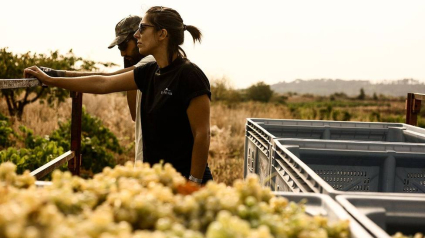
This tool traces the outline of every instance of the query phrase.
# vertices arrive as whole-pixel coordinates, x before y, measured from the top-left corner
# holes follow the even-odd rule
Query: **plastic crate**
[[[279,192],[275,192],[275,196],[282,196],[288,199],[288,201],[292,201],[298,203],[305,198],[307,201],[305,205],[305,212],[313,216],[320,215],[328,218],[328,221],[333,222],[333,221],[349,219],[350,223],[350,230],[352,238],[371,238],[372,236],[349,215],[338,203],[333,200],[328,196],[320,194],[299,194]]]
[[[396,142],[421,143],[425,143],[425,129],[401,123],[352,122],[340,121],[299,120],[269,119],[248,118],[246,125],[247,136],[255,136],[267,142],[271,145],[273,143],[273,139],[282,138],[318,139],[329,140],[344,140],[367,141]]]
[[[361,142],[290,139],[276,139],[273,147],[271,175],[271,189],[278,191],[305,192],[325,193],[332,196],[349,192],[374,192],[397,193],[409,193],[424,196],[425,190],[425,144]]]
[[[254,137],[245,137],[245,148],[244,171],[245,178],[249,173],[253,173],[259,175],[260,183],[265,186],[270,186],[270,171],[271,167],[270,146],[271,145],[260,138]]]
[[[244,169],[244,178],[251,172],[259,175],[261,184],[265,186],[270,186],[270,180],[271,174],[278,172],[285,173],[291,173],[285,170],[277,171],[272,168],[272,149],[274,141],[279,138],[304,138],[322,140],[343,140],[380,142],[387,141],[402,143],[425,142],[425,130],[420,128],[400,123],[379,123],[357,122],[333,121],[301,120],[264,119],[248,118],[246,125]],[[291,191],[291,187],[300,187],[296,180],[291,180],[292,176],[287,174],[287,182],[278,179],[279,187],[282,191]],[[305,189],[295,189],[295,191],[305,191]]]
[[[371,234],[375,237],[384,238],[389,238],[397,232],[401,232],[405,235],[413,235],[418,232],[425,233],[425,198],[418,198],[394,196],[370,196],[338,195],[336,198],[337,202]]]

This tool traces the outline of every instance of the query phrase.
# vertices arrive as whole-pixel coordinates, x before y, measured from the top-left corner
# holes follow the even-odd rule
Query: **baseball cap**
[[[108,47],[109,49],[114,47],[114,46],[119,44],[123,42],[127,37],[130,33],[134,33],[138,28],[140,22],[141,22],[142,18],[138,16],[134,15],[129,15],[129,16],[123,19],[119,22],[117,24],[115,28],[115,31],[116,37],[113,41]]]

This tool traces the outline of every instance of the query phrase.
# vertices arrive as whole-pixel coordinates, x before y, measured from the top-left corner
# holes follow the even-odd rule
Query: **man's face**
[[[124,67],[127,67],[132,66],[138,63],[143,57],[139,52],[138,48],[134,39],[129,39],[120,44],[119,47],[121,54],[121,55],[124,59]]]

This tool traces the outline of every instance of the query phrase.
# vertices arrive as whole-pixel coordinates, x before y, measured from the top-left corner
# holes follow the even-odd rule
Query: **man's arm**
[[[149,62],[155,61],[154,57],[150,55],[145,57],[138,63],[138,64],[121,69],[114,72],[109,73],[93,72],[80,72],[76,71],[56,70],[52,69],[43,67],[38,67],[44,72],[48,75],[54,77],[73,77],[90,76],[97,75],[108,76],[115,75],[123,73],[134,70],[136,66],[140,66]],[[127,101],[131,116],[133,121],[135,121],[136,115],[136,110],[137,90],[130,90],[132,91],[127,91]]]
[[[134,122],[136,118],[137,96],[137,90],[133,90],[135,91],[127,91],[127,101],[132,119]],[[155,61],[154,57],[150,55],[145,57],[140,61],[140,62],[133,66],[127,68],[131,68],[133,69],[137,67],[139,67],[149,62]]]
[[[97,72],[82,72],[76,71],[56,70],[52,69],[43,67],[39,67],[50,76],[57,77],[75,77],[90,76],[97,75],[108,76],[115,75],[123,73],[134,70],[136,66],[131,66],[126,68],[118,70],[114,72],[109,73]],[[131,116],[133,121],[135,121],[136,113],[136,102],[137,90],[133,90],[131,91],[127,91],[127,101]]]
[[[115,75],[127,72],[133,70],[134,70],[135,66],[132,66],[109,73],[101,72],[85,72],[73,71],[61,70],[57,70],[45,67],[40,66],[39,68],[45,73],[50,76],[53,77],[75,77],[90,76],[97,75],[108,76]]]
[[[70,71],[65,71],[63,76],[66,77],[78,77],[85,76],[98,75],[109,76],[124,73],[129,71],[134,70],[135,66],[131,66],[129,67],[112,72],[108,73],[98,72],[88,72]]]
[[[89,72],[68,71],[65,71],[65,77],[78,77],[82,76],[99,75],[108,76],[115,75],[127,72],[133,70],[134,70],[135,66],[131,66],[114,72],[109,73]],[[131,91],[127,91],[127,101],[131,116],[132,120],[135,121],[136,113],[136,100],[137,90],[133,90]]]
[[[127,101],[129,108],[131,116],[133,121],[135,121],[136,115],[136,106],[137,94],[137,90],[133,90],[131,91],[127,91]]]

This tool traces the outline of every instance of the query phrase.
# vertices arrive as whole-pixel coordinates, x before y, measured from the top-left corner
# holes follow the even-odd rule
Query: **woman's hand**
[[[27,68],[24,70],[24,78],[30,78],[34,77],[38,79],[44,84],[48,85],[48,81],[51,79],[46,73],[41,70],[36,66],[32,66]]]

